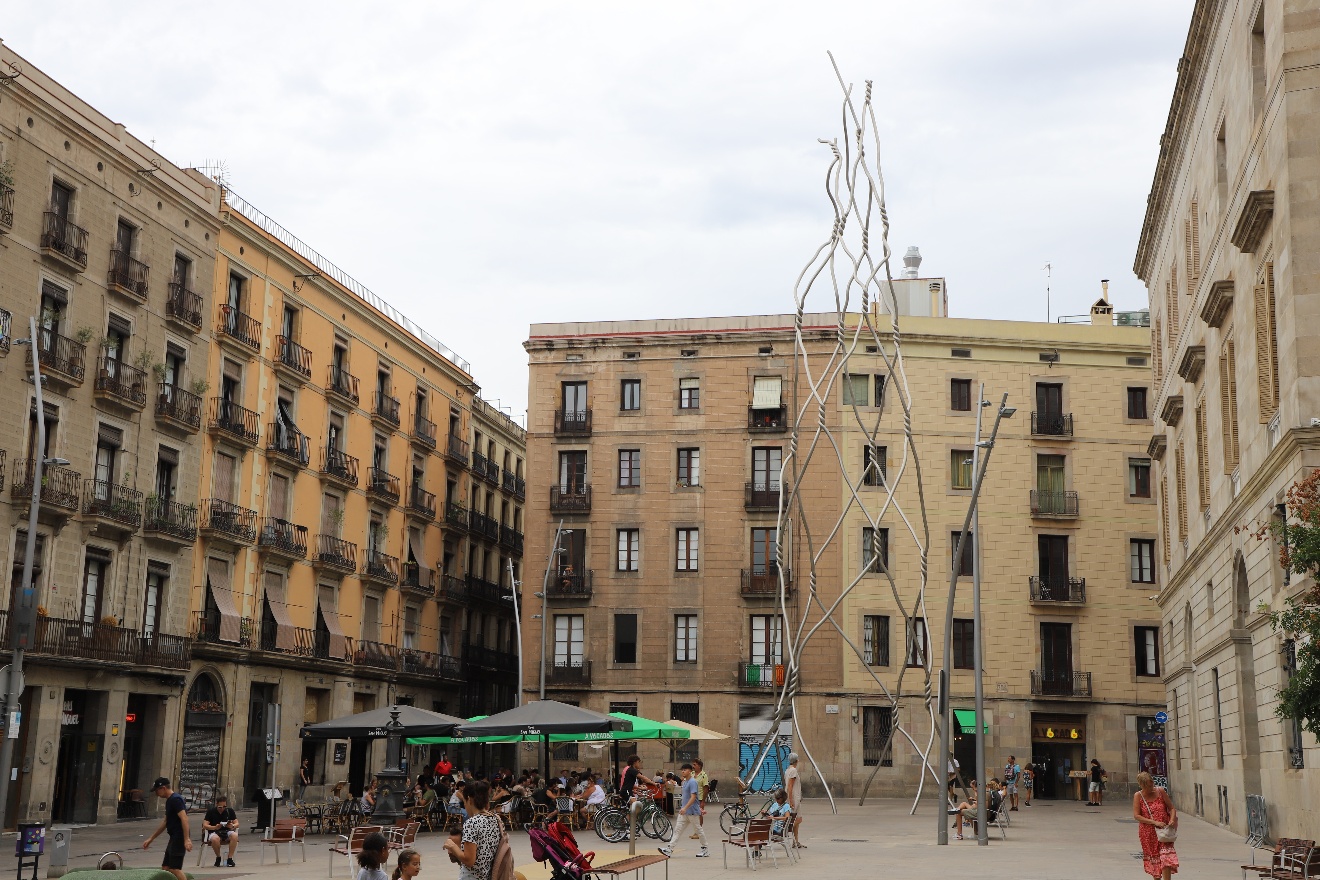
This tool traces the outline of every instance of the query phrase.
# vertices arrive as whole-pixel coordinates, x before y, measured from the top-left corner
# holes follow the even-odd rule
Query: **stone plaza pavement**
[[[808,800],[804,811],[803,840],[808,845],[799,864],[788,865],[781,856],[779,872],[791,877],[841,877],[860,870],[867,876],[902,878],[953,877],[981,880],[1069,880],[1080,878],[1143,878],[1139,844],[1128,804],[1111,804],[1097,810],[1073,801],[1038,802],[1013,814],[1007,842],[994,837],[987,848],[978,847],[974,837],[935,847],[933,821],[928,805],[915,816],[908,816],[909,802],[883,798],[860,807],[854,802],[839,803],[839,814],[832,815],[826,800]],[[1182,877],[1209,880],[1240,878],[1238,865],[1249,859],[1240,837],[1192,816],[1182,816],[1178,845]],[[199,870],[193,853],[184,867],[201,880],[228,880],[252,876],[282,880],[320,880],[327,877],[329,835],[309,837],[305,864],[295,847],[293,865],[275,865],[273,851],[268,850],[264,867],[252,836],[245,836],[236,857],[237,868],[213,868],[210,853]],[[140,820],[74,829],[70,868],[92,867],[101,854],[111,849],[122,853],[127,867],[159,865],[165,841],[159,838],[148,853],[141,850],[141,843],[154,827],[154,822]],[[746,874],[740,853],[730,847],[728,871],[723,867],[717,833],[711,834],[711,858],[695,859],[696,841],[687,840],[669,866],[672,880],[696,880]],[[455,880],[458,872],[442,851],[445,834],[422,832],[417,847],[423,858],[421,880]],[[517,831],[511,837],[516,862],[520,867],[532,861],[526,835]],[[619,850],[619,845],[606,844],[590,831],[577,833],[583,850]],[[343,857],[335,862],[335,880],[349,880]],[[638,843],[638,852],[655,853],[655,843],[649,839]],[[650,880],[663,880],[663,866],[650,869]],[[251,824],[252,812],[240,812],[244,830]],[[718,819],[711,815],[707,824],[718,832]],[[767,859],[763,870],[776,871]]]

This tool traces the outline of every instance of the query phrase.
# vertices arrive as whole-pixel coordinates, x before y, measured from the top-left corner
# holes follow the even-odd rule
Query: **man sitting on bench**
[[[238,821],[234,810],[228,806],[227,797],[222,794],[215,798],[215,803],[206,813],[203,822],[204,839],[211,847],[216,855],[214,866],[221,867],[221,848],[223,844],[228,843],[227,867],[235,867],[234,858],[238,843]]]

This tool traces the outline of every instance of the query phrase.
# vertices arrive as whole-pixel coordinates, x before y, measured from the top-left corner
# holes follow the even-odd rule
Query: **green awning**
[[[685,740],[690,733],[687,729],[624,713],[615,712],[609,715],[632,723],[632,729],[627,731],[615,731],[575,734],[555,734],[550,736],[550,743],[588,742],[593,741],[630,741],[648,739],[672,739]],[[409,744],[453,744],[510,743],[519,741],[519,736],[486,736],[482,737],[416,737],[407,739]],[[475,716],[468,721],[479,721],[487,716]]]
[[[514,743],[520,739],[515,736],[485,736],[481,737],[411,737],[407,739],[407,744],[440,744],[453,745],[499,743]],[[479,715],[466,719],[471,722],[482,720],[489,716]]]
[[[960,709],[954,708],[953,713],[955,718],[955,722],[961,733],[974,735],[976,731],[976,712],[972,709]],[[989,736],[990,730],[988,723],[984,724],[984,734]]]

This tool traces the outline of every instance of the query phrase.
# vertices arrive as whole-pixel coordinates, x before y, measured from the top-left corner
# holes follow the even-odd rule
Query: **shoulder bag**
[[[1161,843],[1172,843],[1176,841],[1177,835],[1177,827],[1167,824],[1163,827],[1156,827],[1156,834],[1157,840]],[[1142,793],[1138,792],[1139,796],[1142,800],[1149,818],[1153,819],[1153,813],[1150,809],[1149,805]]]

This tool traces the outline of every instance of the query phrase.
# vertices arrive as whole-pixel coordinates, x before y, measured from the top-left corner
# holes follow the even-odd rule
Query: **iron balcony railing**
[[[294,524],[280,518],[267,517],[262,519],[257,543],[260,547],[298,558],[306,558],[308,546],[308,527]]]
[[[399,583],[400,567],[398,558],[384,553],[378,550],[368,549],[363,553],[362,575],[369,578],[394,584]]]
[[[446,452],[446,457],[466,467],[469,465],[469,446],[468,442],[456,436],[450,434],[447,439]]]
[[[359,380],[345,369],[331,365],[329,369],[329,376],[326,388],[327,393],[334,394],[356,406],[360,402],[359,387]]]
[[[32,642],[26,650],[32,654],[59,658],[66,662],[91,661],[122,665],[184,670],[190,669],[192,655],[192,640],[187,637],[156,632],[148,633],[106,622],[65,619],[38,615],[34,629]],[[0,610],[0,626],[5,644],[10,644],[10,623],[8,613]]]
[[[1029,580],[1030,600],[1034,602],[1061,603],[1072,603],[1078,604],[1086,602],[1086,578],[1030,576]]]
[[[1073,518],[1079,516],[1079,499],[1077,491],[1052,491],[1030,490],[1030,504],[1032,516],[1048,518]]]
[[[769,486],[763,483],[747,482],[745,486],[745,510],[778,510],[781,492],[779,486]]]
[[[583,599],[592,597],[592,587],[593,571],[564,568],[552,577],[549,584],[548,594],[550,598],[577,599]]]
[[[203,644],[226,645],[232,646],[232,643],[222,642],[220,638],[221,624],[221,618],[219,614],[209,614],[205,611],[195,611],[192,616],[191,637],[195,643]],[[240,637],[237,647],[244,648],[252,648],[253,620],[245,617],[240,619]]]
[[[436,446],[436,424],[419,414],[414,414],[414,428],[411,439],[433,450]]]
[[[1038,669],[1031,671],[1031,691],[1032,695],[1090,697],[1092,693],[1090,672],[1077,672],[1069,670]]]
[[[591,487],[587,484],[577,484],[575,485],[551,485],[550,490],[550,508],[552,512],[589,512],[592,506]]]
[[[211,498],[204,500],[201,505],[202,518],[200,528],[204,531],[208,530],[247,543],[252,543],[256,537],[256,512],[224,500]]]
[[[119,402],[138,408],[144,407],[146,403],[146,394],[145,390],[146,372],[108,355],[103,355],[99,362],[98,373],[94,383],[94,392],[107,396]]]
[[[397,428],[400,424],[400,404],[398,399],[378,390],[375,394],[375,403],[372,415]]]
[[[275,365],[286,369],[305,379],[310,379],[312,373],[311,364],[311,351],[286,336],[280,335],[276,337],[277,360]]]
[[[469,512],[467,508],[461,504],[456,502],[451,501],[446,504],[445,520],[447,524],[456,528],[466,531],[469,527]]]
[[[7,456],[7,451],[0,448],[0,492],[3,489],[5,472],[5,467]]]
[[[83,269],[87,268],[87,231],[55,212],[45,212],[43,218],[44,222],[40,248],[58,253]]]
[[[742,596],[771,597],[778,594],[780,580],[778,568],[773,565],[768,566],[755,566],[749,570],[741,570],[741,592]],[[784,582],[787,589],[792,590],[792,570],[784,570]]]
[[[591,684],[591,660],[579,660],[566,662],[556,661],[548,668],[547,680],[549,684],[586,686]]]
[[[505,469],[502,475],[501,487],[504,492],[515,493],[515,475],[510,471]]]
[[[309,452],[309,441],[306,435],[279,422],[275,422],[268,425],[268,453],[287,460],[301,467],[307,467],[310,459]]]
[[[487,482],[498,488],[501,482],[501,468],[494,460],[487,459],[485,474],[485,478]]]
[[[399,662],[398,648],[392,644],[363,640],[354,640],[352,644],[352,660],[354,665],[393,671],[397,670]]]
[[[53,373],[71,383],[82,383],[85,373],[86,350],[84,345],[74,340],[62,336],[49,329],[38,328],[38,355],[42,372],[48,374]]]
[[[7,309],[0,309],[0,355],[8,354],[11,349],[12,339],[12,315]]]
[[[0,183],[0,226],[7,230],[12,229],[14,217],[14,204],[15,190],[11,187]]]
[[[329,635],[327,631],[296,627],[292,628],[293,645],[282,649],[278,644],[279,627],[274,619],[268,618],[261,623],[259,635],[259,646],[262,651],[324,660],[330,659],[329,646]]]
[[[748,422],[747,427],[749,432],[781,432],[786,430],[788,422],[786,405],[782,405],[778,407],[766,408],[748,407]]]
[[[518,667],[518,659],[516,654],[469,643],[464,645],[463,661],[467,665],[504,672],[516,672]]]
[[[399,502],[400,494],[400,478],[378,467],[371,467],[368,471],[368,479],[367,492],[395,503]]]
[[[516,555],[521,555],[523,551],[524,538],[523,534],[510,527],[500,525],[500,544],[511,552]]]
[[[442,655],[430,652],[409,648],[402,648],[399,653],[399,672],[403,673],[433,677],[440,677],[441,671]]]
[[[592,432],[592,410],[588,408],[579,410],[556,410],[555,414],[554,433],[559,436],[589,436]]]
[[[474,475],[484,479],[486,472],[488,459],[482,453],[474,451],[471,457],[471,469]]]
[[[209,428],[227,434],[250,444],[257,444],[259,437],[259,418],[257,413],[247,409],[228,399],[219,397],[211,399],[209,422]]]
[[[78,510],[82,480],[81,473],[60,466],[47,465],[42,468],[41,502],[72,512]],[[31,459],[23,459],[15,462],[11,494],[13,499],[28,499],[32,497],[35,462]]]
[[[436,512],[436,494],[425,491],[421,486],[415,484],[410,487],[407,506],[409,511],[419,514],[429,519],[434,519]]]
[[[141,523],[143,494],[130,487],[93,479],[85,482],[83,514],[110,520],[126,527],[136,529]]]
[[[784,687],[787,674],[787,667],[781,663],[761,663],[739,662],[737,684],[741,687],[755,689],[771,689]]]
[[[358,482],[358,475],[359,459],[331,446],[327,446],[323,451],[321,474],[356,487]]]
[[[434,592],[434,572],[418,563],[410,561],[402,563],[402,574],[399,582],[403,588],[430,595]]]
[[[492,541],[498,541],[499,535],[499,523],[494,519],[477,510],[472,509],[469,516],[470,530]]]
[[[220,309],[220,318],[219,331],[222,336],[228,337],[256,351],[260,352],[262,325],[256,319],[227,304],[221,304]]]
[[[174,279],[167,286],[166,314],[168,318],[176,320],[195,329],[200,329],[203,322],[204,301],[202,297],[186,287],[183,282]]]
[[[446,574],[440,577],[439,591],[442,598],[452,601],[464,601],[467,596],[466,582],[464,578],[453,575]]]
[[[526,482],[524,478],[520,477],[515,477],[513,490],[515,497],[519,500],[525,500],[526,496]]]
[[[466,580],[466,587],[468,598],[475,600],[483,601],[493,604],[498,604],[504,601],[504,597],[511,593],[500,585],[469,573]]]
[[[352,543],[328,534],[317,534],[317,553],[314,562],[334,568],[350,572],[356,569],[357,546]]]
[[[1056,412],[1048,411],[1032,411],[1031,434],[1041,436],[1073,436],[1073,417],[1071,413]]]
[[[155,411],[156,416],[176,423],[193,430],[199,430],[201,421],[200,414],[202,398],[175,385],[161,383],[159,387]]]
[[[465,680],[465,675],[462,660],[457,657],[442,654],[438,656],[438,667],[437,674],[442,678],[453,680]]]
[[[184,504],[149,496],[145,502],[144,509],[143,528],[144,532],[163,534],[187,542],[195,541],[197,532],[198,509],[196,505]]]
[[[115,249],[111,251],[108,278],[110,286],[120,289],[144,301],[148,295],[149,266],[123,251]]]

